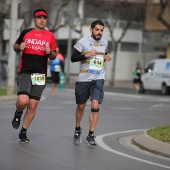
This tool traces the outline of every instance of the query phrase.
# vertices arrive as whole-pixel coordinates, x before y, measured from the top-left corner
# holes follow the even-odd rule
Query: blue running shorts
[[[104,95],[103,88],[104,84],[104,80],[102,79],[98,79],[100,80],[94,80],[90,82],[76,82],[75,85],[75,92],[76,100],[76,104],[82,104],[86,103],[89,98],[92,100],[97,100],[99,103],[100,104],[102,103]]]

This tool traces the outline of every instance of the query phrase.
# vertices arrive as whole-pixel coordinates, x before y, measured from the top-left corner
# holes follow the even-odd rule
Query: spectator
[[[144,72],[144,71],[141,67],[139,62],[137,62],[136,65],[137,66],[133,68],[133,85],[137,94],[139,93],[141,80],[141,76]]]

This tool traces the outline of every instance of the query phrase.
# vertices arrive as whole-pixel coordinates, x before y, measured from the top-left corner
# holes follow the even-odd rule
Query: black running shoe
[[[18,140],[22,143],[29,143],[29,139],[27,137],[26,132],[22,132],[22,130],[19,134],[19,139]]]
[[[82,140],[81,135],[82,131],[82,127],[81,126],[79,131],[76,131],[75,129],[74,136],[74,142],[77,146],[78,145],[80,144]]]
[[[14,117],[12,121],[12,125],[14,129],[18,129],[18,128],[20,125],[20,120],[23,113],[23,111],[21,114],[17,114],[17,112],[15,112]]]
[[[97,146],[97,143],[95,141],[95,137],[93,133],[92,135],[88,135],[86,139],[86,143],[88,143],[88,144],[93,146]]]

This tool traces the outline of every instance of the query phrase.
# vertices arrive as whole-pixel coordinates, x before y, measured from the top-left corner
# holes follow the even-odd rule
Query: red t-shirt
[[[19,68],[19,72],[20,74],[23,73],[29,74],[34,73],[42,73],[46,74],[47,72],[47,63],[48,57],[46,53],[45,52],[45,45],[48,44],[49,44],[51,51],[56,51],[56,43],[55,38],[53,33],[45,29],[42,31],[37,31],[34,28],[23,30],[19,37],[15,43],[17,44],[21,44],[22,42],[26,42],[26,47],[24,51],[22,52],[22,56],[20,62]]]
[[[62,61],[64,61],[64,56],[60,53],[58,53],[56,57],[57,58],[58,58]]]

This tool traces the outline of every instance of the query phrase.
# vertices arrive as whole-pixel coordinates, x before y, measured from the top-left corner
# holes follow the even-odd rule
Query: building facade
[[[134,5],[130,0],[131,5],[131,9],[128,5],[122,10],[128,10],[121,14],[116,14],[117,12],[121,13],[123,11],[120,10],[122,3],[115,4],[116,7],[109,5],[111,1],[105,1],[105,4],[101,4],[91,3],[87,5],[88,0],[84,0],[86,1],[81,1],[79,8],[80,16],[84,19],[84,23],[82,27],[82,33],[81,35],[68,27],[61,28],[56,32],[56,36],[58,40],[59,46],[61,41],[63,48],[65,45],[65,51],[68,51],[67,44],[68,46],[68,36],[71,40],[71,48],[77,40],[81,38],[81,36],[86,36],[90,35],[90,26],[91,22],[97,19],[102,19],[105,23],[105,19],[103,15],[99,15],[102,13],[105,13],[106,18],[112,28],[113,32],[113,36],[116,41],[121,37],[124,27],[127,23],[128,17],[126,19],[126,14],[134,10],[137,6],[139,10],[137,13],[133,12],[132,15],[136,15],[130,25],[118,46],[115,67],[115,82],[124,81],[132,81],[133,77],[132,72],[133,67],[136,65],[136,62],[140,62],[143,68],[147,62],[153,59],[157,58],[166,54],[166,49],[167,43],[163,41],[162,33],[158,32],[145,31],[144,27],[145,21],[145,12],[146,12],[143,8],[145,4],[145,1],[134,1]],[[111,55],[112,59],[111,61],[105,64],[106,70],[106,84],[109,84],[112,79],[111,75],[113,67],[113,62],[114,54],[112,46],[112,42],[110,33],[109,28],[105,26],[103,37],[109,41],[109,55]],[[71,63],[70,60],[71,54],[65,53],[66,59],[65,71],[69,77],[69,81],[74,82],[79,72],[80,67],[80,63]],[[96,5],[98,5],[97,8],[98,10],[95,9]],[[105,6],[104,10],[102,5],[106,5]],[[114,9],[117,8],[117,10]]]

